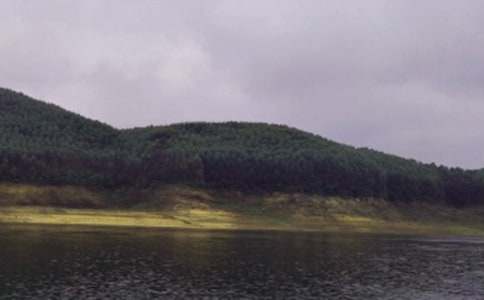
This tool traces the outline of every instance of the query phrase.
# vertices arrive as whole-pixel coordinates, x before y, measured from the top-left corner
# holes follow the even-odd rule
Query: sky
[[[484,168],[484,1],[414,0],[330,0],[171,1],[125,0],[41,1],[1,0],[0,5],[0,86],[13,89],[120,128],[194,121],[253,121],[283,124],[313,132],[336,141],[360,147],[367,147],[417,160],[467,168]]]

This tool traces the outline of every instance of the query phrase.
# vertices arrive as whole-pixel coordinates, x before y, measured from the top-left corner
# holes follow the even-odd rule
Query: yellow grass
[[[147,190],[133,190],[103,191],[77,187],[38,186],[0,183],[0,223],[109,226],[149,227],[201,229],[261,230],[313,231],[330,232],[358,232],[428,234],[484,235],[484,208],[458,209],[443,205],[416,202],[405,204],[388,202],[380,199],[346,199],[313,195],[276,193],[263,195],[246,195],[238,192],[218,191],[175,185],[169,185]],[[92,207],[89,209],[76,209],[71,207]]]
[[[219,210],[187,209],[155,212],[151,211],[139,211],[96,209],[97,210],[29,207],[5,207],[0,209],[0,223],[25,224],[74,225],[108,226],[147,227],[222,230],[273,230],[296,231],[345,232],[411,234],[442,234],[465,235],[484,235],[483,227],[479,226],[461,225],[453,223],[441,223],[405,222],[398,220],[393,222],[357,216],[343,215],[338,215],[332,220],[323,217],[279,216],[256,216]]]

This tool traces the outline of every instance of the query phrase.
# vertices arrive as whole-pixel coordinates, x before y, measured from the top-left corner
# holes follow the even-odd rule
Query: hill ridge
[[[179,183],[255,192],[285,191],[354,197],[366,197],[381,198],[398,201],[443,201],[460,205],[480,203],[484,190],[484,172],[428,164],[366,148],[360,148],[335,142],[315,134],[280,124],[241,122],[186,122],[168,125],[119,129],[68,111],[56,105],[43,102],[11,90],[0,88],[0,180],[8,182],[85,185],[107,188],[127,186],[143,187],[169,183]]]

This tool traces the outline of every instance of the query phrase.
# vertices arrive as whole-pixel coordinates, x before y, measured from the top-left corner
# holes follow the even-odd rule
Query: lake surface
[[[303,233],[187,231],[129,229],[104,229],[15,226],[0,225],[0,299],[231,299],[484,299],[484,240],[471,238],[418,238],[394,236]]]

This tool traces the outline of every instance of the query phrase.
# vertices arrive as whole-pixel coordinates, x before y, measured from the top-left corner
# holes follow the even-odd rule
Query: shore
[[[135,227],[158,228],[196,229],[211,230],[267,230],[290,231],[336,232],[355,233],[409,234],[422,235],[484,235],[484,227],[479,224],[461,224],[454,222],[390,221],[345,215],[339,216],[329,219],[318,217],[310,217],[304,218],[296,216],[288,216],[284,218],[280,216],[252,216],[216,210],[191,209],[174,211],[137,211],[102,209],[68,209],[48,207],[5,207],[0,209],[0,223],[15,224],[64,225]]]
[[[21,185],[0,185],[0,223],[11,224],[29,224],[142,227],[151,228],[169,228],[215,230],[262,230],[369,233],[435,235],[484,235],[484,207],[460,208],[450,207],[446,205],[415,202],[411,203],[393,203],[379,199],[347,199],[314,195],[277,193],[261,195],[249,195],[236,192],[207,190],[184,186],[165,186],[143,191],[98,191],[72,187],[40,187]],[[83,206],[91,208],[73,208]]]

